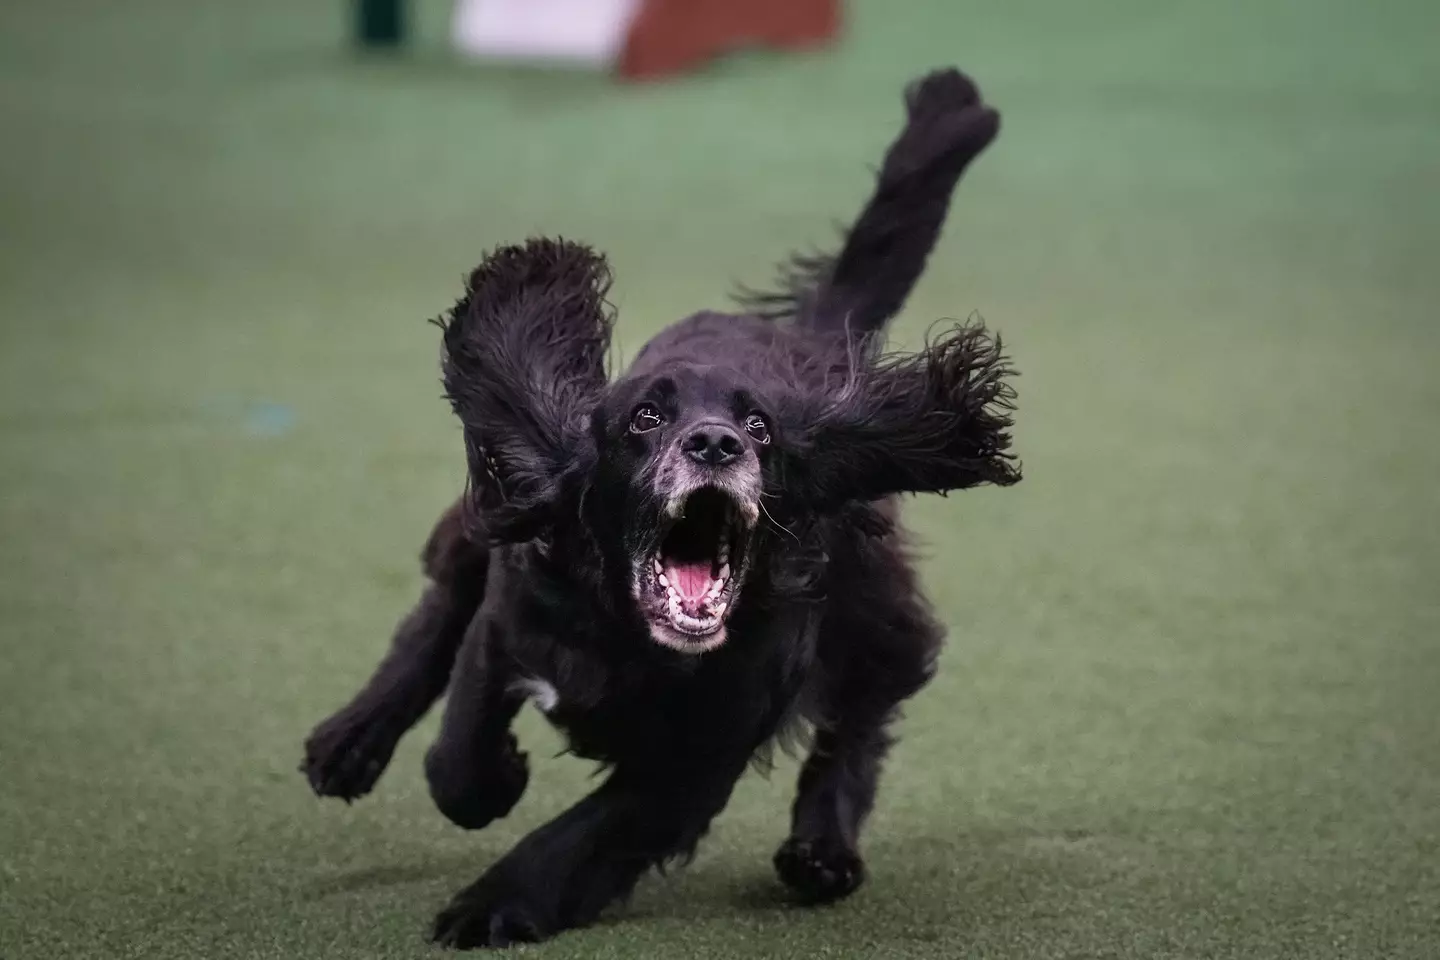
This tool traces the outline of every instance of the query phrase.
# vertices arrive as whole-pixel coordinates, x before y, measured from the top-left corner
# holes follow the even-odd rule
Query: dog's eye
[[[630,426],[631,433],[644,433],[661,426],[664,422],[664,417],[656,407],[650,404],[642,404],[633,414]]]
[[[758,443],[765,444],[770,443],[770,433],[768,425],[764,417],[759,414],[751,414],[745,419],[744,426],[748,435]]]

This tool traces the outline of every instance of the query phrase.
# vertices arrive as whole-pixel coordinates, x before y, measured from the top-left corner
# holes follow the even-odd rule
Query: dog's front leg
[[[466,538],[461,503],[455,503],[441,516],[428,541],[423,556],[425,571],[431,581],[420,600],[395,629],[389,651],[366,684],[347,705],[318,725],[305,741],[305,759],[300,766],[317,795],[340,797],[350,802],[369,793],[389,763],[402,736],[418,722],[444,692],[468,625],[481,604],[488,567],[488,549]]]
[[[542,940],[560,931],[592,923],[606,906],[627,896],[647,868],[690,853],[726,803],[746,763],[747,757],[707,758],[705,768],[687,761],[685,769],[618,766],[601,787],[554,820],[527,836],[437,916],[431,938],[450,947],[471,948]]]
[[[341,797],[349,802],[370,793],[391,759],[400,740],[425,714],[445,690],[457,651],[479,600],[468,594],[469,585],[437,583],[430,585],[415,608],[397,626],[390,651],[352,701],[317,726],[305,742],[305,759],[300,766],[317,795]]]
[[[885,584],[884,591],[835,590],[829,599],[818,643],[819,669],[814,679],[819,709],[812,752],[803,765],[793,807],[790,836],[775,854],[774,864],[783,882],[805,902],[828,902],[850,895],[865,881],[865,871],[859,845],[862,828],[874,804],[883,763],[892,744],[891,728],[903,703],[924,687],[933,675],[943,633],[919,591],[918,579],[907,558],[903,541],[894,535],[857,549],[855,541],[834,545],[835,573],[848,583]]]
[[[510,726],[523,701],[511,691],[512,669],[498,648],[498,631],[503,628],[483,609],[471,623],[454,664],[439,734],[425,756],[425,770],[432,798],[444,816],[465,829],[479,829],[508,814],[523,793],[528,781],[528,758],[519,748]]]

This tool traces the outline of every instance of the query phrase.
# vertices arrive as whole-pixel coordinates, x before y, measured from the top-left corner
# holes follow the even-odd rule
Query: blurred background
[[[735,282],[762,283],[789,249],[827,243],[868,194],[871,169],[899,125],[904,82],[939,64],[964,68],[1005,116],[1003,134],[962,183],[944,240],[893,338],[914,345],[933,320],[978,315],[1003,334],[1022,372],[1016,441],[1028,473],[1020,487],[909,503],[931,593],[952,634],[940,678],[911,705],[866,842],[872,885],[837,909],[804,913],[783,904],[768,858],[784,834],[794,763],[746,780],[691,869],[647,884],[615,922],[528,951],[537,956],[1433,957],[1440,954],[1440,376],[1440,6],[1429,0],[1155,3],[1138,0],[851,0],[835,44],[797,54],[749,50],[657,82],[625,83],[605,72],[466,63],[450,49],[448,0],[412,2],[405,45],[386,55],[356,50],[352,9],[340,2],[11,0],[0,17],[0,957],[428,957],[423,935],[432,912],[527,830],[573,801],[590,775],[529,712],[521,720],[534,775],[517,813],[477,836],[454,829],[428,803],[419,764],[434,718],[407,739],[374,795],[351,807],[315,800],[296,770],[304,735],[362,681],[421,584],[416,555],[433,519],[463,484],[461,436],[439,393],[435,317],[489,246],[546,232],[590,241],[613,258],[623,356],[669,320],[722,302]]]

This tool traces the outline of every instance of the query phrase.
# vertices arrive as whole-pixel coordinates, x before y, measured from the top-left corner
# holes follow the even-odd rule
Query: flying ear
[[[501,247],[489,255],[468,277],[465,294],[446,316],[436,321],[443,331],[442,370],[446,395],[463,425],[469,476],[468,505],[492,543],[531,540],[553,521],[568,478],[584,467],[590,442],[583,423],[608,383],[606,360],[614,320],[606,299],[612,280],[607,260],[585,245],[557,239],[533,239],[522,245]]]
[[[987,484],[1007,486],[1020,481],[1020,469],[1010,452],[1015,392],[1008,379],[1015,375],[998,337],[991,337],[981,325],[958,326],[914,354],[885,357],[875,352],[872,340],[851,348],[851,353],[835,363],[833,389],[800,393],[782,404],[781,420],[786,435],[783,490],[808,509],[829,513],[852,501],[866,501],[901,492],[945,492]]]

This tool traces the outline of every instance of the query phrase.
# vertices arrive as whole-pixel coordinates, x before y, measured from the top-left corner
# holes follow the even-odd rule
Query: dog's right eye
[[[646,404],[639,406],[632,417],[630,428],[632,433],[644,433],[661,426],[664,422],[664,417],[656,407],[650,404]]]

